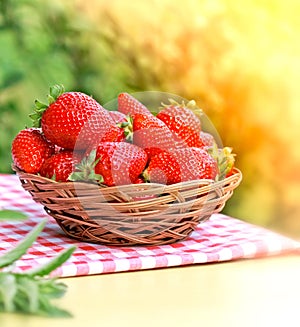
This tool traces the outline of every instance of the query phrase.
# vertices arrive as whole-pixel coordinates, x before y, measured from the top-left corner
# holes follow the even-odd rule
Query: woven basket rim
[[[69,186],[89,184],[99,186],[103,189],[112,190],[110,191],[120,190],[124,191],[128,189],[137,189],[144,188],[151,189],[149,188],[165,189],[169,191],[173,189],[189,187],[196,187],[208,185],[223,185],[230,181],[238,175],[239,175],[238,184],[242,179],[242,173],[240,169],[234,167],[231,175],[221,180],[217,181],[210,179],[201,179],[186,181],[181,182],[167,185],[158,183],[148,182],[141,183],[135,184],[131,184],[111,186],[107,186],[96,181],[76,181],[58,182],[52,179],[42,176],[38,174],[29,173],[25,172],[14,165],[12,165],[12,170],[18,175],[22,175],[26,180],[26,177],[35,179],[39,180],[44,183],[50,183],[52,184]]]
[[[30,193],[35,201],[41,203],[48,214],[53,217],[66,235],[81,241],[115,246],[152,245],[163,245],[186,239],[199,224],[209,219],[212,214],[221,211],[242,179],[242,173],[238,168],[234,168],[232,175],[220,181],[202,179],[167,185],[155,183],[146,183],[112,186],[108,186],[95,182],[76,181],[64,182],[57,182],[48,178],[25,172],[14,166],[12,168],[18,176],[24,189]]]

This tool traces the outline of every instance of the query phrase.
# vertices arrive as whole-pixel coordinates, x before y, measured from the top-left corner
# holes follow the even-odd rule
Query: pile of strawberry
[[[81,92],[65,92],[63,86],[56,85],[50,89],[49,104],[45,104],[35,101],[35,111],[31,116],[33,123],[33,127],[24,129],[17,134],[12,143],[12,157],[14,165],[24,172],[40,175],[61,182],[80,180],[87,181],[92,180],[108,186],[150,182],[166,184],[172,184],[184,181],[202,179],[219,180],[231,175],[234,164],[234,156],[228,147],[219,149],[212,135],[202,131],[200,119],[192,112],[195,105],[194,101],[179,104],[171,99],[169,104],[164,104],[156,116],[144,105],[128,93],[118,94],[118,111],[109,111],[104,108],[93,98]]]

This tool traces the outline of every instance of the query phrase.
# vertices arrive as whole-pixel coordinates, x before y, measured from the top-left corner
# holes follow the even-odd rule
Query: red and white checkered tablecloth
[[[217,262],[282,254],[292,252],[300,253],[300,243],[274,232],[268,230],[222,214],[214,214],[207,222],[200,224],[187,240],[168,245],[158,246],[112,247],[75,241],[67,237],[62,231],[53,218],[49,217],[44,211],[41,205],[34,202],[29,194],[22,188],[18,179],[15,175],[0,174],[0,208],[20,210],[28,214],[29,218],[25,221],[11,222],[0,222],[0,255],[10,249],[28,233],[41,219],[48,218],[48,222],[37,240],[27,253],[17,262],[16,270],[22,271],[46,262],[60,251],[72,244],[77,246],[76,250],[67,262],[53,272],[52,276],[60,277],[79,276],[159,268]]]

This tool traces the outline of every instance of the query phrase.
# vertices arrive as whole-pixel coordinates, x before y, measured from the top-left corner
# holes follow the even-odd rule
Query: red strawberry
[[[98,145],[96,155],[96,160],[99,160],[95,167],[95,173],[103,176],[103,183],[108,186],[121,185],[135,183],[146,166],[147,160],[147,155],[144,150],[132,144],[124,142],[103,142]]]
[[[126,115],[140,114],[147,115],[152,115],[152,114],[145,105],[144,105],[136,99],[131,95],[127,93],[120,93],[118,97],[118,110]]]
[[[132,123],[130,122],[130,118],[121,112],[117,111],[109,111],[109,113],[111,117],[119,129],[118,134],[114,141],[117,142],[121,141],[125,141],[127,135],[131,132],[130,130]],[[106,140],[102,140],[102,141],[106,141]],[[107,141],[111,141],[109,140],[107,140]]]
[[[196,116],[192,110],[196,108],[196,103],[192,100],[186,104],[183,102],[180,104],[170,98],[170,104],[163,105],[162,110],[157,114],[157,118],[163,121],[173,133],[174,133],[190,147],[199,147],[201,144],[199,135],[201,130],[201,124],[200,119]]]
[[[121,93],[118,97],[118,111],[130,116],[132,120],[132,124],[133,136],[130,132],[127,136],[127,140],[134,143],[145,150],[150,157],[162,151],[173,149],[184,145],[179,143],[177,137],[172,133],[164,123],[153,115],[148,109],[148,108],[132,96],[127,93]]]
[[[117,111],[109,111],[109,114],[115,123],[117,124],[125,122],[127,122],[127,117],[124,113]]]
[[[59,146],[66,149],[84,149],[93,145],[103,139],[112,141],[118,136],[118,128],[114,123],[107,110],[102,107],[95,99],[81,92],[64,92],[63,86],[55,86],[50,89],[50,105],[45,105],[36,100],[36,112],[31,116],[35,121],[36,127],[40,124],[47,139]]]
[[[200,147],[210,147],[214,146],[215,142],[216,143],[214,138],[212,134],[202,131],[200,133],[200,140],[201,144]]]
[[[149,158],[163,151],[171,151],[177,148],[183,147],[185,146],[168,128],[164,123],[153,115],[133,114],[133,143],[144,149],[148,153]]]
[[[74,154],[73,151],[67,150],[63,150],[63,151],[56,153],[46,160],[44,162],[40,170],[40,175],[47,178],[52,179],[58,182],[67,182],[71,173],[75,170],[75,165],[79,163],[80,159],[79,155]]]
[[[47,140],[42,134],[40,129],[36,128],[29,128],[20,131],[14,139],[12,143],[12,150],[11,148],[13,163],[20,169],[28,173],[37,173],[40,169],[45,159],[49,157],[54,153],[55,149],[54,145]]]
[[[209,179],[213,180],[217,177],[218,171],[217,163],[204,149],[192,147],[188,147],[190,148],[178,149],[172,152],[163,152],[152,158],[151,159],[147,168],[144,173],[144,178],[151,182],[166,184],[172,184],[187,181],[201,179]]]
[[[145,179],[144,181],[143,177],[139,176],[133,183],[134,184],[141,184],[145,183]]]

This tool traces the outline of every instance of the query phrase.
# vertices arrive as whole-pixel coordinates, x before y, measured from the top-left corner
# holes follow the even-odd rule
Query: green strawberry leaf
[[[208,152],[216,161],[218,166],[219,172],[219,173],[216,179],[217,181],[223,180],[232,169],[234,167],[235,159],[235,155],[236,154],[232,153],[232,148],[228,147],[221,148],[219,149],[216,143],[212,146],[212,147],[208,148]]]
[[[127,122],[122,122],[118,124],[117,125],[121,128],[123,128],[125,137],[127,142],[132,143],[133,143],[133,118],[131,116],[127,116]]]
[[[103,176],[99,174],[96,174],[94,169],[98,162],[99,162],[100,158],[96,159],[96,151],[94,148],[87,157],[83,158],[81,162],[75,166],[75,171],[71,173],[69,177],[68,176],[68,180],[73,181],[97,181],[101,183],[103,182]]]
[[[46,109],[44,108],[47,108],[47,104],[45,104],[39,101],[40,100],[35,100],[35,107],[36,111],[41,112],[42,112]]]
[[[47,98],[48,100],[48,104],[43,103],[38,100],[35,100],[34,104],[35,104],[33,113],[29,114],[30,119],[31,118],[33,127],[41,127],[41,119],[44,112],[48,107],[50,104],[54,103],[59,96],[65,92],[64,86],[62,85],[55,85],[50,87],[50,93]]]
[[[48,95],[48,99],[49,105],[55,102],[58,97],[65,92],[65,89],[63,85],[57,84],[55,85],[50,87],[50,94]]]

